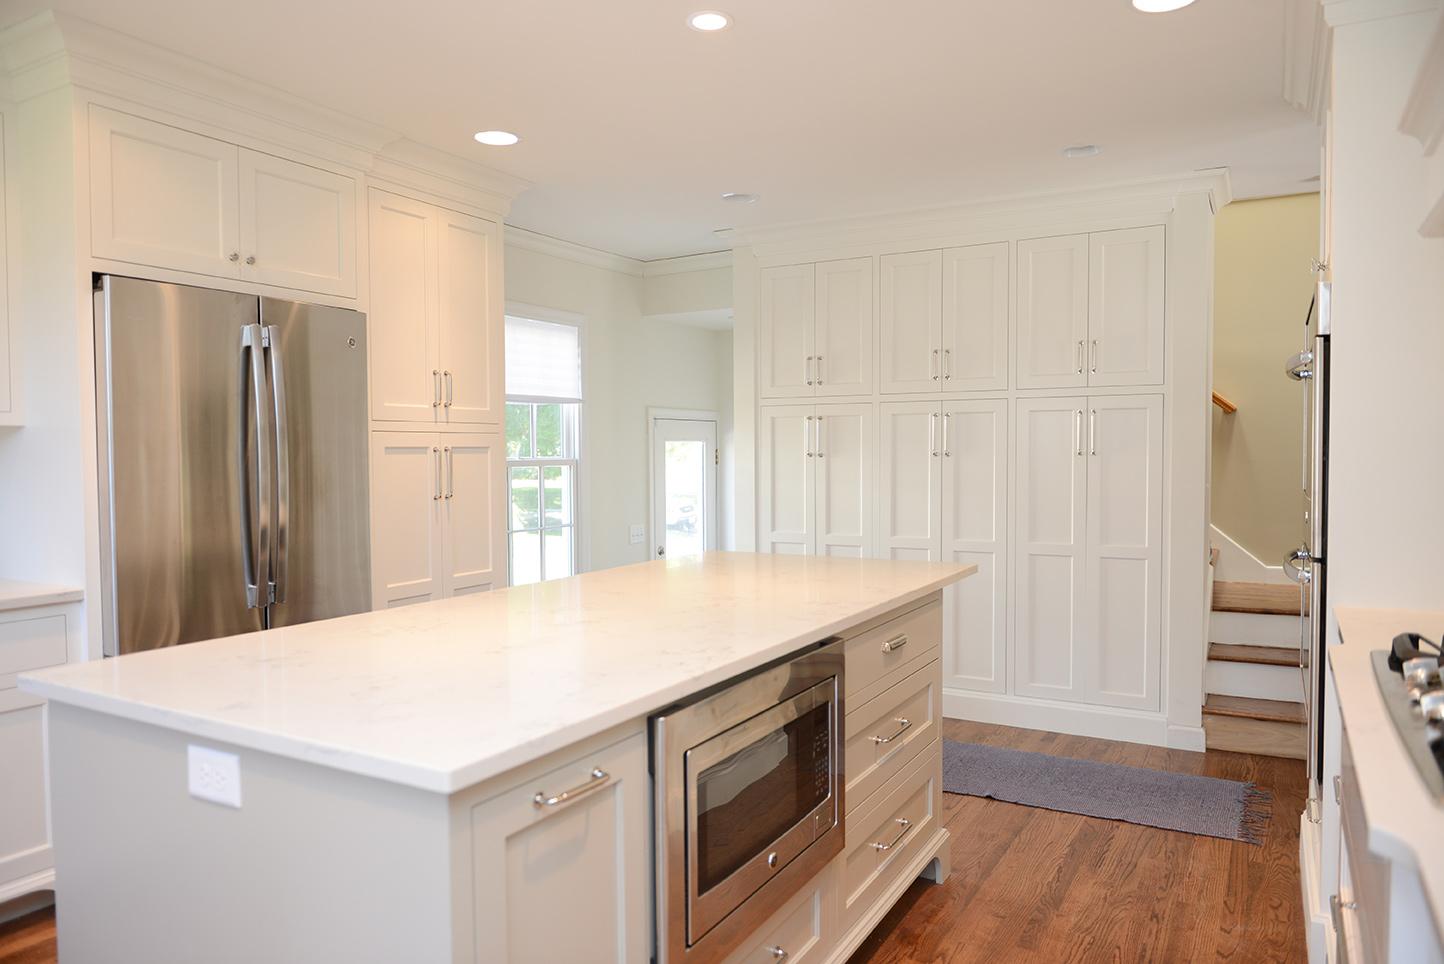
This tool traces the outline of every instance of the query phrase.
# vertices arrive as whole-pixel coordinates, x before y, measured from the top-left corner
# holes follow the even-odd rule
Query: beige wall
[[[1302,195],[1237,202],[1224,208],[1217,219],[1214,327],[1214,389],[1239,406],[1232,416],[1213,408],[1212,523],[1262,561],[1276,567],[1287,552],[1299,544],[1303,534],[1302,457],[1302,388],[1283,374],[1285,359],[1303,348],[1305,314],[1314,284],[1309,262],[1319,251],[1319,195]]]

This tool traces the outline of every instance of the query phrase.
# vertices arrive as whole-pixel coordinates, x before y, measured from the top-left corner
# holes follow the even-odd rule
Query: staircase
[[[1300,598],[1297,586],[1264,583],[1216,581],[1213,586],[1211,636],[1206,667],[1203,718],[1207,748],[1302,759],[1306,756],[1307,726],[1303,705],[1298,650]]]

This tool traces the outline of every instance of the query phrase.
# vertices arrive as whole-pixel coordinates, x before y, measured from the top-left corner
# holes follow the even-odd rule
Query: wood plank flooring
[[[944,819],[952,834],[953,872],[944,885],[916,882],[851,960],[851,964],[947,964],[1023,962],[1300,962],[1306,959],[1297,861],[1299,816],[1304,804],[1305,772],[1299,761],[1214,751],[1202,754],[944,719],[944,734],[954,739],[1167,770],[1253,781],[1273,793],[1272,815],[1262,847],[950,794],[944,796]],[[46,909],[0,926],[0,961],[4,964],[55,964],[54,915]]]

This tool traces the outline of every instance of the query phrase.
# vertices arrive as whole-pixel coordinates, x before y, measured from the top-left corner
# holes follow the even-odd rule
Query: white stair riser
[[[1301,617],[1213,611],[1210,617],[1210,641],[1222,643],[1258,645],[1298,648]]]
[[[1300,670],[1296,667],[1210,660],[1206,663],[1205,690],[1209,695],[1223,695],[1290,702],[1302,702],[1303,696]]]

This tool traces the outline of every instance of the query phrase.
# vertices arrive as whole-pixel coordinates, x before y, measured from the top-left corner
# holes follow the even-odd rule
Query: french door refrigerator
[[[360,612],[370,608],[369,510],[365,318],[360,312],[209,289],[102,275],[94,292],[104,653],[116,655]]]

